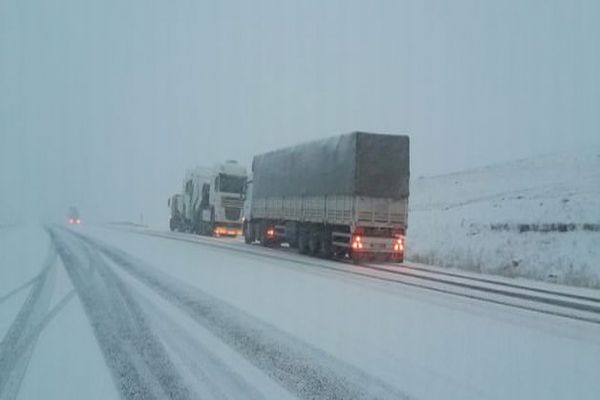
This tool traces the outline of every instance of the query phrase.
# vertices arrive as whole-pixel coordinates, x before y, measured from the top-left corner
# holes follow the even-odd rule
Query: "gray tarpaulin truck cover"
[[[338,195],[351,195],[399,200],[409,196],[409,137],[405,135],[392,135],[361,132],[354,132],[326,139],[307,143],[255,156],[253,162],[253,194],[254,198],[305,196]]]

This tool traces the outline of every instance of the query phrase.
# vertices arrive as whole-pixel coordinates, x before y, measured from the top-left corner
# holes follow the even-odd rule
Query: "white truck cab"
[[[198,167],[187,171],[183,186],[183,211],[187,231],[200,234],[219,236],[236,236],[241,234],[242,222],[243,199],[247,178],[246,168],[240,165],[235,161],[230,160],[223,163],[216,164],[213,168],[206,168]]]

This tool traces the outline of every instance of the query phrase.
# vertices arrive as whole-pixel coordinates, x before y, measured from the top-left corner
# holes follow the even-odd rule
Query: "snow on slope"
[[[408,239],[408,259],[436,265],[474,270],[482,272],[539,279],[574,285],[600,287],[600,147],[577,152],[549,155],[450,174],[416,179],[411,182],[411,191]]]

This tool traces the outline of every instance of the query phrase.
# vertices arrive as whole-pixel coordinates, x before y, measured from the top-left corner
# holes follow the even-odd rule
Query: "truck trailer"
[[[228,161],[216,165],[212,168],[206,168],[198,167],[188,170],[184,179],[181,197],[181,221],[179,225],[172,227],[176,230],[204,235],[225,236],[236,236],[242,233],[242,219],[243,195],[247,179],[247,169],[234,161]]]
[[[404,258],[404,246],[407,229],[409,186],[409,137],[405,135],[392,135],[361,132],[354,132],[328,139],[316,141],[255,156],[252,165],[252,179],[247,186],[244,226],[244,241],[249,244],[257,241],[266,246],[278,246],[285,242],[301,253],[328,258],[350,258],[356,261],[372,259],[402,262]]]

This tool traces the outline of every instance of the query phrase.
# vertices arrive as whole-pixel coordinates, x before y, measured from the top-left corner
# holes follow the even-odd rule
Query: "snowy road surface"
[[[600,296],[597,292],[570,288],[555,292],[550,285],[476,280],[467,275],[441,275],[434,269],[416,266],[392,269],[388,266],[361,267],[304,257],[285,251],[246,246],[239,241],[89,227],[14,227],[0,231],[0,399],[166,399],[288,399],[362,399],[371,398],[394,399],[600,399]]]

